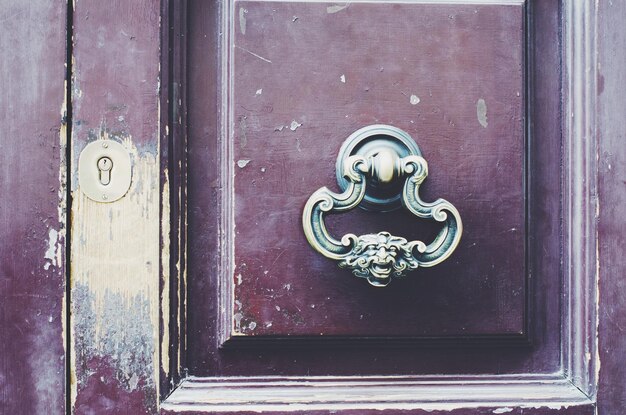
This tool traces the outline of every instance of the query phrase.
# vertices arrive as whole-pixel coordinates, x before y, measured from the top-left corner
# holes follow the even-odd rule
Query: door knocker
[[[420,199],[419,188],[428,175],[428,166],[416,143],[406,132],[388,125],[372,125],[356,131],[342,144],[336,164],[337,180],[342,193],[334,193],[325,186],[314,192],[307,201],[303,214],[303,228],[307,239],[312,247],[326,257],[338,261],[339,267],[350,269],[355,276],[365,278],[372,286],[385,287],[394,278],[404,277],[407,272],[422,267],[429,267],[439,264],[449,257],[458,245],[462,234],[462,222],[458,211],[451,203],[441,198],[429,204]],[[419,240],[411,241],[384,231],[374,234],[357,235],[349,233],[338,240],[330,235],[324,224],[325,214],[346,212],[358,206],[371,211],[388,212],[403,206],[417,217],[442,222],[443,226],[434,240],[428,245]]]

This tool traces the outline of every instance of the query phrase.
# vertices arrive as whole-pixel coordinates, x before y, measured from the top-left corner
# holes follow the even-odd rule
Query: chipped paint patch
[[[74,322],[74,330],[81,335],[75,337],[75,347],[82,352],[77,358],[81,365],[81,370],[75,380],[77,391],[73,406],[77,413],[107,413],[107,402],[115,402],[116,407],[125,409],[128,413],[145,414],[156,413],[157,400],[154,377],[151,373],[155,348],[150,333],[151,329],[149,316],[150,310],[149,299],[140,294],[133,297],[127,297],[121,293],[106,292],[102,297],[86,285],[76,284],[73,292],[76,311],[80,313]],[[106,325],[101,325],[100,320],[106,320]]]
[[[251,160],[249,159],[241,159],[237,161],[237,166],[242,169],[246,167]]]
[[[298,122],[295,120],[293,120],[290,125],[289,128],[291,131],[296,131],[302,124]]]
[[[246,15],[248,12],[248,10],[242,7],[239,10],[239,24],[241,33],[244,35],[246,34],[246,27],[247,23],[246,19]]]
[[[488,124],[487,115],[487,105],[484,99],[481,98],[476,102],[477,119],[479,123],[483,128],[487,128]]]
[[[348,4],[342,5],[338,5],[328,6],[326,9],[327,13],[329,14],[333,14],[345,9],[349,6],[349,2]]]
[[[415,95],[411,95],[410,97],[410,101],[411,105],[416,105],[421,102],[419,97]]]
[[[262,94],[263,90],[262,88],[261,88],[257,90],[255,94],[255,96],[260,96]]]
[[[133,176],[130,190],[124,197],[113,203],[104,204],[90,200],[78,188],[72,192],[72,237],[73,249],[71,255],[72,307],[72,341],[73,371],[72,399],[77,409],[81,402],[93,402],[98,400],[88,394],[98,392],[91,389],[95,374],[103,370],[110,370],[115,378],[105,382],[117,382],[129,393],[139,392],[145,404],[156,411],[158,374],[160,360],[158,355],[160,311],[159,296],[160,235],[159,165],[157,157],[148,149],[140,151],[132,145],[132,137],[123,137],[133,160]],[[96,366],[96,362],[106,362],[107,367]]]
[[[162,189],[161,220],[161,267],[162,273],[161,278],[163,282],[163,289],[160,301],[161,307],[161,322],[163,329],[161,343],[161,350],[160,357],[161,369],[166,376],[169,375],[170,361],[170,351],[169,347],[170,339],[169,335],[170,319],[170,236],[171,229],[170,226],[170,194],[169,171],[164,168],[164,180]]]
[[[44,255],[44,259],[46,259],[46,263],[44,265],[44,269],[47,270],[51,267],[49,266],[60,267],[62,264],[62,256],[63,248],[62,244],[60,240],[60,236],[59,232],[55,229],[49,229],[48,242],[48,246],[47,250]]]
[[[495,414],[499,414],[508,413],[513,411],[513,408],[508,407],[504,407],[502,408],[498,408],[492,411]]]
[[[342,74],[340,77],[340,82],[342,83],[346,83],[346,79],[345,74]]]

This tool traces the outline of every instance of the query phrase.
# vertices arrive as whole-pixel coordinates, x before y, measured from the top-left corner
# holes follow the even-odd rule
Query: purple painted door
[[[611,415],[625,412],[624,368],[626,307],[624,298],[624,149],[623,142],[625,5],[619,2],[502,0],[325,2],[280,0],[99,2],[78,0],[68,3],[34,1],[27,3],[0,1],[0,42],[5,56],[0,69],[0,414],[221,414],[525,414]],[[440,264],[411,271],[384,287],[374,287],[314,249],[302,223],[308,200],[321,187],[339,193],[335,163],[345,140],[360,128],[380,124],[399,128],[416,142],[430,170],[418,193],[428,203],[444,197],[458,210],[464,233],[453,253]],[[128,194],[116,201],[92,200],[83,190],[77,162],[84,147],[97,140],[114,140],[125,148],[133,166]],[[430,244],[443,226],[403,210],[373,213],[356,207],[343,214],[327,214],[325,225],[333,238],[381,232]],[[354,173],[384,177],[385,163]],[[410,164],[395,164],[393,176]],[[325,235],[315,221],[316,237]]]

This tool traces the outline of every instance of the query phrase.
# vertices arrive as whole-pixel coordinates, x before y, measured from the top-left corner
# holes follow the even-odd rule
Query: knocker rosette
[[[344,143],[338,163],[341,167],[340,184],[344,188],[342,193],[333,192],[324,186],[311,195],[305,206],[303,214],[303,227],[306,238],[313,248],[326,257],[338,261],[339,267],[351,270],[354,275],[366,279],[372,286],[386,287],[392,279],[405,277],[407,273],[420,267],[431,267],[440,263],[449,257],[458,245],[462,234],[462,222],[458,211],[451,203],[441,198],[431,203],[423,202],[419,195],[419,188],[428,175],[428,165],[416,145],[407,140],[408,134],[394,127],[376,125],[359,130]],[[389,186],[401,178],[405,179],[399,198],[402,206],[419,218],[432,220],[443,223],[442,229],[430,244],[419,241],[411,241],[384,231],[374,234],[357,235],[349,233],[337,241],[327,230],[324,221],[325,215],[346,212],[360,205],[367,197],[375,202],[369,204],[365,209],[385,211],[394,210],[393,199],[379,201],[368,193],[368,187],[381,189]],[[395,142],[385,141],[394,139],[409,149],[400,146]],[[387,135],[380,139],[381,131]]]

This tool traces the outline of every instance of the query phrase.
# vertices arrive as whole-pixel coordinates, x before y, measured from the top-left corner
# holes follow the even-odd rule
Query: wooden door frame
[[[344,411],[388,410],[416,413],[432,410],[484,413],[524,407],[524,413],[593,413],[597,405],[600,414],[617,414],[626,397],[621,358],[626,350],[626,340],[611,333],[621,331],[620,322],[626,322],[626,300],[615,294],[621,288],[620,271],[626,271],[624,248],[610,242],[626,231],[626,220],[613,206],[626,200],[618,173],[626,160],[626,152],[614,136],[620,124],[617,118],[626,98],[618,92],[624,77],[618,58],[626,55],[618,46],[626,44],[626,33],[618,24],[626,5],[599,4],[592,0],[562,1],[563,198],[563,225],[562,372],[549,375],[517,375],[472,377],[378,378],[363,380],[328,378],[227,379],[185,379],[186,270],[186,114],[185,89],[186,1],[143,2],[129,12],[133,19],[111,17],[93,1],[77,1],[74,10],[74,36],[72,72],[72,161],[90,137],[81,127],[86,121],[96,131],[129,140],[138,149],[134,176],[146,186],[156,180],[160,185],[149,188],[150,195],[125,209],[155,209],[153,197],[158,199],[159,231],[146,240],[157,254],[148,259],[159,263],[141,274],[133,292],[134,298],[142,301],[148,312],[127,319],[103,314],[90,306],[107,295],[100,276],[84,273],[84,267],[95,265],[73,256],[69,271],[72,288],[69,298],[72,314],[70,344],[72,405],[78,414],[83,409],[101,408],[96,402],[103,390],[117,398],[119,407],[136,408],[148,413],[161,408],[162,413],[221,411]],[[139,49],[127,47],[139,34],[111,38],[100,54],[123,67],[117,78],[105,76],[100,84],[84,72],[99,42],[97,28],[87,23],[86,15],[93,21],[100,19],[113,32],[124,32],[128,25],[150,32]],[[120,103],[138,103],[134,110],[149,130],[141,136],[122,125],[117,133],[106,127],[95,127],[100,120],[118,113],[105,107],[83,108],[103,92],[114,95]],[[77,203],[79,190],[72,185],[71,255],[91,228],[98,227],[83,206]],[[109,344],[84,342],[84,332],[95,327],[101,331],[109,329],[129,333],[121,349],[111,349]],[[134,84],[119,89],[125,70],[143,72],[154,92],[146,97],[146,90]],[[150,342],[143,367],[118,359],[125,353],[133,353],[134,342]],[[104,249],[96,264],[106,265],[115,251]],[[158,170],[140,162],[147,157],[158,161]],[[76,181],[76,163],[72,163],[70,184]],[[113,376],[117,381],[96,380],[101,376]]]

